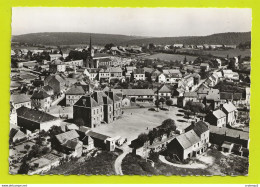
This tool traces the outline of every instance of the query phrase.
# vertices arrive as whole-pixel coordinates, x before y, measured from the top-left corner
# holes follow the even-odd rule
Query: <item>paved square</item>
[[[119,136],[127,138],[128,142],[134,139],[140,134],[144,132],[147,132],[155,127],[159,126],[166,119],[170,118],[174,120],[175,120],[177,127],[182,129],[185,128],[190,125],[190,122],[183,118],[183,113],[179,112],[180,109],[176,107],[172,107],[171,106],[170,111],[165,111],[159,110],[159,112],[152,111],[148,111],[148,108],[132,109],[123,109],[124,113],[121,118],[117,120],[110,124],[104,124],[92,130],[112,137]]]

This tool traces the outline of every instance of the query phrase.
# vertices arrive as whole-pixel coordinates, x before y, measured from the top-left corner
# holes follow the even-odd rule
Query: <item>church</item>
[[[113,61],[111,59],[111,55],[104,53],[95,53],[95,50],[93,46],[92,45],[92,39],[90,35],[89,49],[88,47],[87,53],[87,57],[85,63],[85,67],[89,68],[93,68],[108,67],[113,66]]]

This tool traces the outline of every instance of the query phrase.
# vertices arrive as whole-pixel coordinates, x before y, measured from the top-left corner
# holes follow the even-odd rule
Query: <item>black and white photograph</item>
[[[12,12],[12,34],[11,45],[9,159],[9,173],[13,175],[19,174],[34,175],[136,175],[151,176],[155,175],[204,176],[248,176],[249,164],[250,81],[251,61],[251,36],[252,10],[245,8],[98,8],[32,7],[13,7]]]

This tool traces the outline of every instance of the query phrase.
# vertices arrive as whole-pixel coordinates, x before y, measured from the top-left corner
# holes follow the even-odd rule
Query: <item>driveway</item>
[[[194,169],[206,169],[208,166],[205,164],[196,163],[196,162],[189,164],[177,164],[167,161],[164,156],[160,155],[159,156],[159,160],[166,164],[177,167],[181,168]]]

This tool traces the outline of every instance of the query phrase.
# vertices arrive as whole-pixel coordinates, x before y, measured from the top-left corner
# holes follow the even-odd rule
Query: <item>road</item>
[[[127,146],[123,148],[123,153],[119,155],[115,161],[114,166],[116,175],[123,175],[122,169],[121,165],[122,167],[122,162],[126,155],[131,152],[131,149]]]

